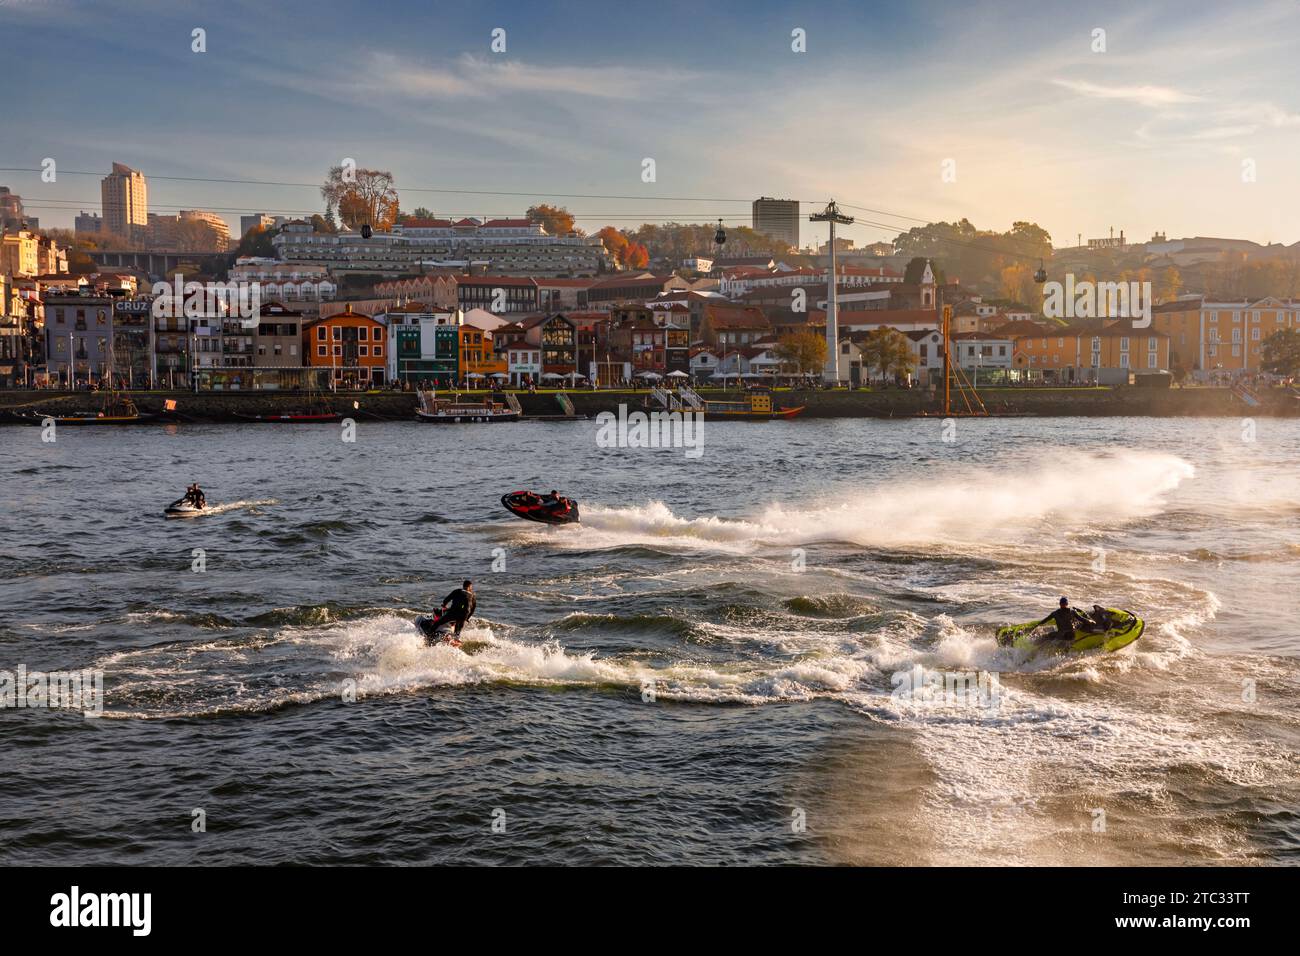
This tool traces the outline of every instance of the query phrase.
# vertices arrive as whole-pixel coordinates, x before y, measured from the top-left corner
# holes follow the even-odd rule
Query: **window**
[[[358,341],[367,341],[368,337],[368,328],[363,325],[358,328]]]
[[[334,326],[332,329],[332,334],[331,336],[334,341],[342,341],[342,326]]]
[[[338,357],[342,357],[342,349],[341,345],[333,345],[333,356]]]
[[[1158,348],[1158,338],[1154,336],[1148,338],[1148,350],[1154,350]]]
[[[1120,368],[1129,368],[1129,354],[1121,354],[1120,359]]]
[[[378,358],[383,356],[383,345],[373,345],[373,356]]]
[[[1150,369],[1158,368],[1158,362],[1156,353],[1148,353],[1148,358],[1147,367]]]
[[[327,336],[327,331],[325,326],[318,326],[317,329],[317,337],[316,335],[318,341],[325,341]]]
[[[1120,342],[1120,348],[1121,352],[1128,352],[1129,350],[1130,341],[1129,337],[1121,337]]]

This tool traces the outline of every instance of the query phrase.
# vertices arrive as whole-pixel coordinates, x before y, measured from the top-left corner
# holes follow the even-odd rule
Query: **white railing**
[[[703,399],[689,385],[683,384],[678,387],[678,393],[684,405],[695,410],[703,410],[705,406]]]
[[[672,410],[681,408],[681,402],[672,393],[660,386],[654,386],[651,390],[651,395],[665,408]]]

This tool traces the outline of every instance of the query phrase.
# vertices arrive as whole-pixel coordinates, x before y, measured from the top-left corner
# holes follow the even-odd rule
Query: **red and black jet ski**
[[[560,496],[540,495],[530,491],[517,491],[502,496],[501,500],[504,507],[516,515],[529,520],[550,524],[575,523],[579,521],[579,510],[577,501]]]

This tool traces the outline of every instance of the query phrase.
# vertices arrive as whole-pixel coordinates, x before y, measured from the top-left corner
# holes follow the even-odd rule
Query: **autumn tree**
[[[254,226],[240,240],[235,251],[235,256],[261,257],[272,258],[276,255],[272,240],[279,231],[279,227]]]
[[[1300,373],[1300,331],[1293,329],[1284,329],[1275,332],[1264,340],[1262,347],[1262,361],[1260,367],[1265,371],[1285,377],[1293,377]]]
[[[911,373],[916,367],[907,337],[892,327],[885,326],[869,331],[859,344],[859,348],[864,366],[870,369],[876,369],[884,379],[897,378]]]
[[[543,203],[529,208],[526,213],[526,218],[532,222],[540,223],[548,234],[555,236],[565,236],[574,232],[582,233],[575,226],[575,219],[565,208]]]
[[[782,362],[792,367],[800,374],[819,372],[825,367],[827,356],[827,345],[824,337],[808,330],[789,334],[781,338],[774,352]]]
[[[320,191],[325,202],[327,217],[332,218],[335,213],[346,227],[355,229],[367,224],[377,231],[389,231],[395,222],[399,211],[399,199],[391,172],[349,167],[337,166],[331,168]]]
[[[1158,294],[1159,301],[1175,301],[1182,290],[1183,281],[1180,271],[1175,267],[1171,266],[1162,273]]]
[[[617,264],[625,268],[637,270],[646,268],[649,264],[650,256],[648,249],[625,233],[612,226],[608,226],[595,233]]]

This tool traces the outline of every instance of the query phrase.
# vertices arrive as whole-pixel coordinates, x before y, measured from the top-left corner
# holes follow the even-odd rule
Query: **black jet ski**
[[[202,506],[196,505],[192,499],[186,496],[168,505],[164,510],[164,515],[169,518],[193,517],[207,513],[212,509],[206,503]]]
[[[504,507],[516,515],[529,520],[550,524],[576,523],[580,520],[578,501],[560,496],[540,495],[530,491],[517,491],[502,496],[501,500]]]
[[[438,622],[437,618],[424,615],[419,615],[414,622],[417,628],[424,637],[426,645],[432,645],[443,643],[458,647],[462,644],[455,636],[453,622]]]

